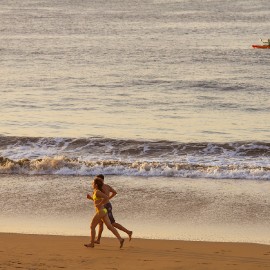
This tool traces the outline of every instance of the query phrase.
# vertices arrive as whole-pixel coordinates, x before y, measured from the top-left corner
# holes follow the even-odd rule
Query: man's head
[[[104,182],[104,175],[102,174],[97,175],[95,176],[100,179]]]

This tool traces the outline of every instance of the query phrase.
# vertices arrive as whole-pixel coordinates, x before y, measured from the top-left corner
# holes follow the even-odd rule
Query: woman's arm
[[[103,199],[97,204],[95,205],[98,206],[105,204],[109,202],[109,197],[104,193],[98,190],[96,192],[96,196]]]
[[[87,199],[93,200],[93,199],[90,194],[87,194]]]

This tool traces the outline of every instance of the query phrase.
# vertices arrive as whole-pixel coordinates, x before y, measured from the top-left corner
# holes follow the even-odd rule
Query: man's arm
[[[109,195],[109,200],[113,198],[115,196],[116,196],[117,193],[115,189],[114,189],[110,186],[109,185],[110,197]]]

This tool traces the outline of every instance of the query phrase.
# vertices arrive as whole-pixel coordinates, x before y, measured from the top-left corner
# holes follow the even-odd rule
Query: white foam
[[[178,177],[201,178],[230,179],[257,179],[270,180],[270,167],[250,166],[241,164],[213,165],[202,164],[193,162],[191,163],[175,163],[153,162],[139,162],[139,161],[131,163],[111,160],[95,161],[86,162],[75,159],[69,159],[64,156],[57,156],[53,157],[47,157],[40,159],[22,161],[19,163],[8,161],[0,166],[0,173],[34,174],[83,175],[90,175],[102,173],[117,175],[144,176],[155,176]]]

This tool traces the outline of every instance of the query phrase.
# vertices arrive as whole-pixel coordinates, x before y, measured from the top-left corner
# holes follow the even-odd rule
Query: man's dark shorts
[[[112,213],[112,206],[110,202],[106,204],[103,206],[107,209],[108,213],[108,216],[110,220],[111,224],[115,223],[115,220]]]

